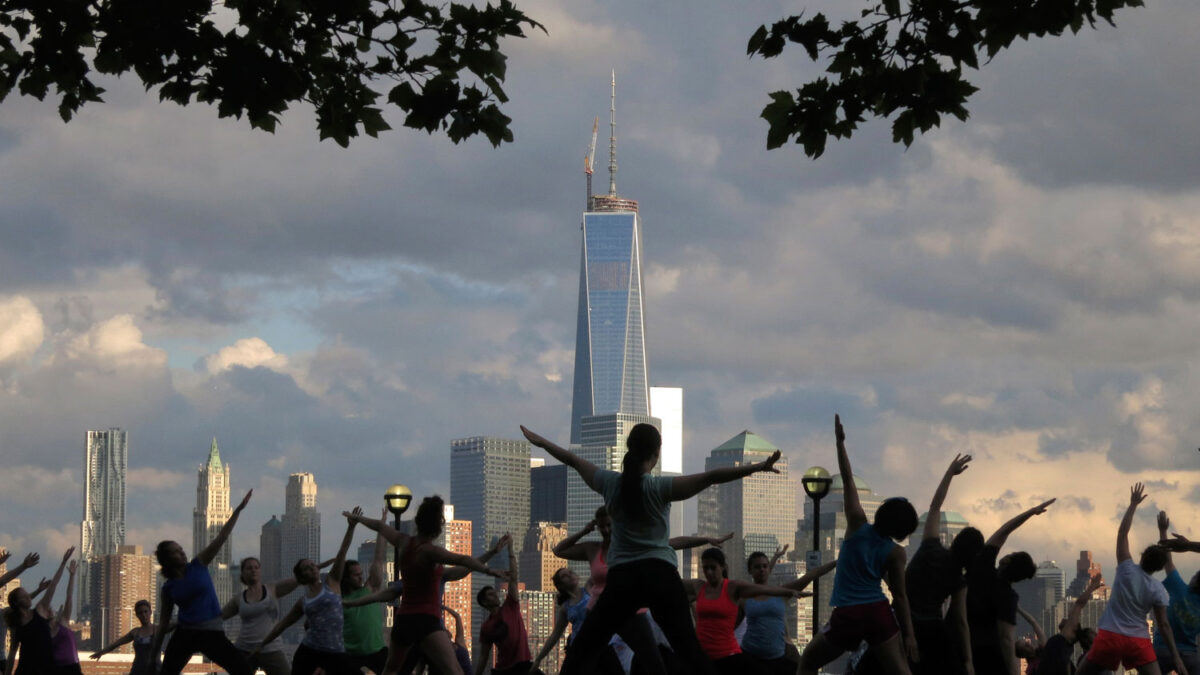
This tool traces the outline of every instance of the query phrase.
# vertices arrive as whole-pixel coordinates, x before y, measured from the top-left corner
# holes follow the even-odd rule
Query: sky
[[[602,118],[595,184],[603,192],[610,72],[617,76],[618,193],[641,202],[650,384],[684,388],[685,471],[701,470],[708,451],[747,428],[781,448],[795,470],[816,464],[835,469],[832,415],[843,415],[855,472],[883,495],[906,495],[921,507],[955,452],[975,457],[945,503],[987,532],[1045,498],[1059,501],[1016,533],[1009,544],[1069,568],[1083,548],[1112,570],[1115,531],[1135,480],[1149,486],[1131,538],[1135,549],[1152,542],[1156,510],[1167,509],[1177,532],[1200,537],[1200,180],[1200,95],[1195,70],[1200,4],[1166,0],[1117,13],[1117,27],[1015,44],[969,78],[979,87],[965,124],[952,119],[906,148],[891,143],[888,122],[873,121],[814,161],[793,145],[768,152],[762,110],[771,91],[797,87],[822,73],[798,48],[769,61],[745,56],[746,41],[758,26],[799,11],[855,12],[844,0],[683,5],[615,0],[531,0],[518,5],[548,29],[505,44],[514,143],[496,149],[481,138],[460,144],[400,127],[343,148],[317,139],[312,110],[297,106],[272,136],[201,105],[161,104],[132,77],[106,81],[107,97],[64,125],[51,103],[10,96],[0,109],[0,545],[51,559],[79,540],[85,430],[119,425],[130,433],[127,541],[149,547],[166,537],[190,544],[196,473],[214,436],[231,467],[235,500],[252,487],[256,492],[234,535],[234,557],[257,553],[260,524],[282,511],[287,474],[305,470],[317,475],[324,552],[333,552],[344,529],[339,511],[359,503],[375,511],[388,484],[403,481],[416,495],[449,494],[449,440],[474,435],[518,436],[520,423],[566,443],[569,427],[585,155],[594,116]]]

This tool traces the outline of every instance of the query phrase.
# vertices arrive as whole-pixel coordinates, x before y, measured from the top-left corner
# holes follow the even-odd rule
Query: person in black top
[[[927,513],[921,542],[906,570],[906,581],[915,634],[921,659],[909,663],[913,675],[947,675],[972,672],[969,630],[966,617],[966,584],[964,570],[983,545],[983,536],[976,528],[967,528],[956,537],[950,549],[943,545],[940,538],[941,509],[953,477],[964,472],[972,458],[968,455],[956,455],[946,471],[933,496]],[[949,596],[951,600],[950,614],[943,621],[942,606]]]
[[[1080,619],[1083,609],[1091,599],[1093,593],[1104,585],[1101,575],[1091,577],[1086,588],[1074,602],[1067,616],[1059,623],[1057,633],[1049,638],[1042,649],[1042,654],[1035,675],[1069,675],[1074,671],[1071,659],[1076,643],[1083,632],[1080,628]]]
[[[999,551],[1011,533],[1033,516],[1041,514],[1056,500],[1051,499],[1025,511],[1005,523],[988,540],[969,568],[967,578],[968,587],[967,602],[968,621],[971,639],[971,649],[975,675],[1019,675],[1019,665],[1015,653],[1015,637],[1017,595],[1010,584],[1035,576],[1036,566],[1028,552],[1017,552],[1006,555],[996,564]]]

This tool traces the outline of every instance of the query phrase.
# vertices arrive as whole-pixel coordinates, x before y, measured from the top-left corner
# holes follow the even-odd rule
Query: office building
[[[1038,564],[1036,574],[1037,578],[1046,578],[1053,590],[1053,602],[1056,603],[1064,598],[1066,588],[1064,571],[1053,560],[1047,560]]]
[[[1066,597],[1078,597],[1086,587],[1091,578],[1102,574],[1101,565],[1093,560],[1091,551],[1085,550],[1080,552],[1075,567],[1075,575],[1064,593]],[[1094,597],[1107,599],[1107,585],[1097,591]]]
[[[615,74],[610,106],[610,178],[608,195],[590,195],[591,157],[586,164],[589,188],[588,200],[582,223],[581,260],[571,425],[571,444],[583,444],[583,419],[616,412],[649,417],[649,392],[644,330],[641,225],[637,201],[619,197],[616,190]]]
[[[568,466],[558,463],[545,465],[543,460],[543,465],[531,465],[531,482],[530,525],[540,522],[566,522],[566,497],[568,474]],[[532,457],[531,462],[542,459]]]
[[[539,522],[529,528],[524,535],[524,541],[519,558],[520,570],[520,579],[528,589],[536,591],[554,591],[553,576],[556,570],[565,565],[565,561],[554,555],[553,550],[567,535],[565,523]]]
[[[548,591],[526,589],[520,590],[518,597],[529,640],[531,653],[535,656],[553,632],[553,628],[557,593],[552,590]],[[560,670],[568,635],[564,636],[542,662],[539,668],[548,673],[555,673]]]
[[[101,556],[116,553],[125,542],[126,482],[128,462],[128,433],[119,427],[105,430],[87,431],[85,440],[83,512],[81,521],[80,568],[78,593],[77,616],[90,622],[100,620],[95,611],[94,598],[99,592],[94,583],[93,569],[88,563]]]
[[[283,576],[291,576],[295,564],[302,559],[321,560],[320,538],[321,534],[321,519],[317,507],[317,497],[318,487],[313,474],[306,472],[290,473],[285,490],[285,508],[280,527],[280,565]],[[285,631],[282,639],[287,644],[297,644],[302,637],[302,626],[298,623]],[[280,607],[290,607],[302,593],[303,589],[298,589],[280,600]]]
[[[260,530],[260,546],[259,557],[261,576],[265,583],[270,583],[284,578],[290,571],[285,569],[282,563],[282,522],[273,514],[270,520],[263,524]]]
[[[233,513],[230,503],[231,469],[230,464],[222,462],[215,437],[211,444],[208,460],[199,467],[195,507],[193,513],[193,537],[191,555],[196,556],[213,541]],[[232,542],[227,540],[208,566],[218,598],[230,598],[234,590],[232,574]]]
[[[475,611],[474,596],[471,591],[472,587],[472,576],[487,576],[476,573],[466,578],[447,583],[444,589],[443,603],[458,613],[467,629],[471,626]],[[472,555],[472,537],[473,525],[471,521],[449,517],[444,528],[445,547],[448,551],[465,555]],[[469,634],[466,637],[468,651],[472,649],[473,636]],[[447,626],[453,630],[450,620],[447,616]]]
[[[450,500],[454,505],[456,518],[473,522],[471,556],[478,557],[506,532],[513,535],[513,552],[518,554],[523,540],[522,535],[528,527],[530,510],[530,444],[526,441],[484,436],[451,440],[451,473]],[[472,602],[479,589],[494,583],[487,575],[472,574]],[[472,617],[471,634],[476,636],[482,621],[481,612],[475,612]],[[503,566],[504,562],[497,560],[491,564]]]
[[[734,579],[749,580],[744,561],[751,552],[760,551],[770,555],[782,545],[791,543],[794,538],[796,487],[789,474],[787,457],[781,457],[775,466],[779,473],[759,472],[738,480],[711,486],[700,493],[698,504],[698,529],[702,536],[720,536],[733,531],[734,538],[722,547],[729,562],[729,576]],[[743,431],[711,451],[705,462],[705,471],[746,465],[766,461],[778,449],[760,436],[749,431]]]

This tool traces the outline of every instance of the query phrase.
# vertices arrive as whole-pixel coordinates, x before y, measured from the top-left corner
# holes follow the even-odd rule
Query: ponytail
[[[622,461],[622,470],[620,482],[620,506],[626,519],[639,520],[645,518],[646,514],[642,484],[642,467],[645,462],[657,456],[661,447],[661,436],[657,428],[647,423],[639,423],[633,427],[626,441],[627,451]]]

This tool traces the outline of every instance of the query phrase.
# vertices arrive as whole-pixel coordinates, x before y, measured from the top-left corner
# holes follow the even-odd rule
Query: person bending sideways
[[[906,499],[899,497],[885,500],[876,511],[874,522],[869,524],[860,502],[845,444],[845,433],[839,417],[835,415],[835,436],[839,469],[844,485],[843,503],[847,526],[837,560],[831,603],[834,608],[828,624],[807,645],[802,655],[799,672],[805,675],[816,675],[820,668],[847,651],[854,651],[862,641],[866,641],[875,658],[888,674],[909,675],[908,659],[918,660],[919,656],[910,615],[904,574],[906,559],[905,550],[896,543],[908,537],[916,528],[918,518],[915,510]],[[895,612],[880,588],[883,578],[887,581],[894,603]]]

